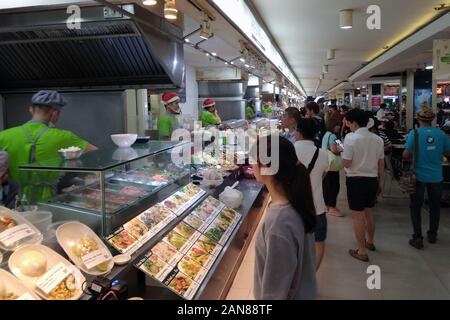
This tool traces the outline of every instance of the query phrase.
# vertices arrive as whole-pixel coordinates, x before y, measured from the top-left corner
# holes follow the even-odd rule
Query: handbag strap
[[[417,164],[418,160],[419,148],[419,133],[417,129],[414,129],[414,147],[412,164],[413,170]]]
[[[328,132],[329,134],[327,144],[327,149],[331,151],[330,145],[329,141],[330,143],[331,136],[334,134],[330,132]]]
[[[310,164],[309,165],[307,170],[310,175],[313,170],[317,161],[319,154],[319,150],[321,149],[317,148],[315,153]]]

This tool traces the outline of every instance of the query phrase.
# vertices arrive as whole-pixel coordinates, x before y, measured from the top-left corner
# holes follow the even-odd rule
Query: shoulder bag
[[[330,149],[329,146],[330,139],[332,135],[331,132],[328,137],[327,147],[327,151],[329,166],[329,171],[337,172],[343,169],[344,168],[341,156],[339,155],[334,154]]]

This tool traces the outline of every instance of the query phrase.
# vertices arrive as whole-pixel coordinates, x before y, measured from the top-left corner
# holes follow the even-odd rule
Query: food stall
[[[210,162],[194,166],[173,160],[172,154],[178,154],[188,143],[151,141],[146,144],[124,148],[100,150],[82,155],[76,160],[59,159],[22,166],[22,170],[29,171],[31,182],[41,175],[48,176],[51,171],[53,180],[64,184],[57,188],[53,196],[38,204],[40,208],[52,212],[55,221],[66,221],[57,228],[55,243],[43,242],[43,235],[34,229],[35,241],[27,242],[25,246],[15,248],[4,252],[2,268],[14,274],[30,293],[43,299],[99,299],[101,295],[95,293],[95,283],[121,283],[123,292],[116,292],[116,298],[123,299],[136,296],[148,299],[224,299],[231,285],[267,203],[267,198],[262,185],[254,180],[243,179],[239,167],[231,163],[223,164],[223,183],[214,188],[199,182],[192,183],[191,176],[197,176],[197,169],[210,167]],[[217,199],[225,187],[233,185],[237,180],[243,196],[242,203],[237,209],[230,208]],[[66,272],[73,277],[62,277],[57,289],[36,285],[36,279],[43,283],[51,272]],[[0,209],[0,217],[7,217],[8,210]],[[1,232],[9,231],[5,228],[0,231],[0,246],[4,240]],[[82,291],[80,286],[85,280],[88,288]],[[43,259],[47,259],[47,267],[42,267]],[[15,298],[23,291],[15,293]]]

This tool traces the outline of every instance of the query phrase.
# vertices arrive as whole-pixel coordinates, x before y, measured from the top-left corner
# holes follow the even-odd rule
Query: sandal
[[[361,261],[366,262],[370,261],[368,255],[361,255],[358,253],[358,249],[355,250],[351,249],[350,251],[349,249],[349,254],[354,258]]]
[[[366,249],[367,249],[371,251],[376,251],[376,247],[374,246],[375,245],[367,242],[366,243],[365,245]]]

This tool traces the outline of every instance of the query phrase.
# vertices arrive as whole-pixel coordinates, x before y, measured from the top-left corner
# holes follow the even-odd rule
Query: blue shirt
[[[328,131],[327,132],[324,136],[322,141],[322,145],[321,148],[325,150],[329,150],[331,145],[335,144],[336,145],[337,136],[334,134]]]
[[[450,152],[450,140],[442,130],[430,127],[428,128],[418,128],[419,136],[419,153],[417,162],[414,169],[418,181],[426,183],[439,183],[443,181],[443,165],[442,167],[443,160],[442,158],[443,154]],[[408,136],[405,147],[409,152],[414,153],[414,131],[411,131]]]

